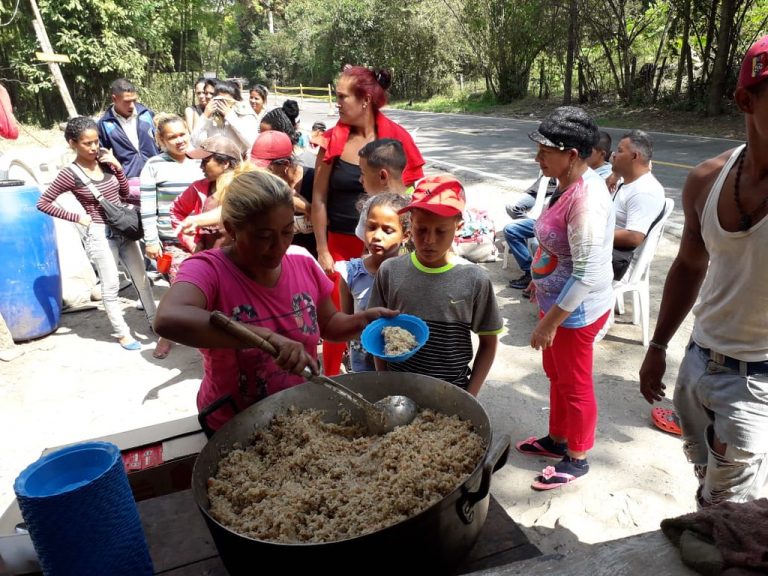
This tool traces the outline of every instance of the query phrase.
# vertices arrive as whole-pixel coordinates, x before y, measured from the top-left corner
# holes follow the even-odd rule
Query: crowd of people
[[[194,103],[182,115],[156,114],[137,103],[137,89],[125,79],[112,84],[112,105],[100,119],[74,118],[64,135],[77,156],[39,200],[41,211],[81,224],[86,249],[101,279],[105,307],[115,337],[125,350],[140,349],[123,318],[117,298],[119,260],[136,286],[148,321],[160,337],[154,355],[165,359],[175,342],[201,349],[204,373],[196,403],[214,431],[242,409],[267,396],[301,382],[303,368],[337,375],[348,352],[352,371],[389,370],[427,374],[450,382],[477,396],[492,366],[503,321],[486,269],[456,255],[453,246],[467,207],[464,186],[450,174],[424,176],[424,160],[409,132],[385,115],[390,72],[354,66],[343,69],[335,86],[339,121],[331,129],[316,124],[310,137],[301,133],[296,102],[269,109],[267,88],[254,84],[246,103],[233,83],[201,79],[194,85]],[[768,476],[762,427],[768,412],[766,302],[760,279],[768,268],[759,243],[768,206],[768,35],[757,42],[746,56],[734,99],[746,118],[748,143],[702,164],[690,174],[682,195],[686,222],[680,252],[668,276],[656,329],[640,373],[641,392],[651,404],[663,398],[666,345],[696,301],[694,331],[676,386],[675,401],[686,452],[702,484],[696,499],[700,506],[755,498]],[[538,307],[538,321],[530,336],[530,346],[541,351],[543,368],[551,384],[548,432],[515,443],[520,454],[557,459],[533,479],[532,488],[543,491],[573,483],[588,474],[598,415],[593,382],[593,347],[611,322],[615,300],[613,284],[626,274],[636,253],[665,211],[664,189],[652,172],[653,145],[649,134],[635,129],[623,135],[612,153],[612,140],[581,107],[563,106],[550,113],[531,134],[541,178],[508,212],[512,219],[503,232],[522,275],[509,283]],[[373,319],[415,313],[429,325],[430,338],[416,354],[400,364],[369,356],[357,338]],[[131,242],[109,227],[93,189],[112,202],[131,201],[140,204],[144,239]],[[212,326],[210,314],[219,309],[276,347],[276,358]],[[169,288],[156,310],[142,252],[149,261],[170,253]],[[58,208],[57,196],[71,190],[84,209],[79,214]],[[543,181],[549,184],[542,212],[528,215]]]

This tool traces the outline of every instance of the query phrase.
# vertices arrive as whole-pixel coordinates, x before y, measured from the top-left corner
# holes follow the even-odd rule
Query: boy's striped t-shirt
[[[421,373],[438,378],[466,388],[471,371],[469,365],[473,361],[472,331],[482,336],[502,333],[503,323],[490,279],[483,268],[455,255],[449,264],[440,268],[427,268],[420,263],[415,252],[385,261],[377,273],[368,307],[383,306],[420,317],[427,323],[430,333],[427,343],[413,356],[404,362],[387,364],[390,371]]]

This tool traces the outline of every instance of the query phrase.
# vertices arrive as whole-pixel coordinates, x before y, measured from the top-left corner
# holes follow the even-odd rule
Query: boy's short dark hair
[[[136,93],[137,89],[131,82],[124,78],[119,78],[112,82],[110,89],[112,95],[120,95],[124,93]]]
[[[326,125],[323,121],[318,121],[314,123],[313,124],[311,128],[312,131],[318,130],[324,132],[327,130]]]
[[[598,141],[595,147],[599,150],[603,152],[604,160],[608,161],[611,155],[612,141],[611,135],[604,131],[599,131],[598,134],[599,134]]]
[[[359,156],[366,159],[369,165],[375,168],[386,168],[398,172],[403,172],[406,166],[406,157],[401,143],[394,139],[385,138],[375,140],[365,145],[359,152]]]

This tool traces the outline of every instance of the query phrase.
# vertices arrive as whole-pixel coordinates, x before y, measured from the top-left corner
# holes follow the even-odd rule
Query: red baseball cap
[[[250,154],[251,161],[258,166],[264,168],[268,167],[273,161],[280,159],[287,159],[293,157],[293,146],[290,137],[286,134],[282,132],[274,130],[271,130],[260,133],[253,145]]]
[[[743,88],[748,88],[756,85],[768,78],[768,35],[765,35],[754,43],[747,52],[742,63],[737,86]]]
[[[399,211],[400,214],[416,208],[429,211],[443,217],[450,217],[463,214],[465,206],[465,194],[463,186],[457,179],[447,175],[438,175],[426,177],[417,182],[409,205]]]

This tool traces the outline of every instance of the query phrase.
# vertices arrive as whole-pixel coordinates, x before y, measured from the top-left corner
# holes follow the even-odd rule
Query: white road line
[[[506,177],[478,170],[449,162],[432,157],[424,157],[425,160],[434,165],[445,167],[450,170],[459,170],[472,173],[482,177],[501,181],[513,185],[518,185],[520,181],[511,179]]]

